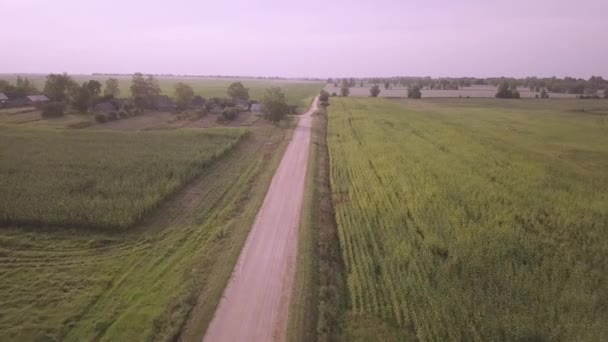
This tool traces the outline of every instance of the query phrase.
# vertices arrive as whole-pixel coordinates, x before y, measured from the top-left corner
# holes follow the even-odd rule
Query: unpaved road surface
[[[230,280],[204,338],[205,342],[272,341],[284,341],[286,337],[288,310],[295,276],[298,230],[303,199],[311,133],[312,113],[317,107],[317,98],[307,113],[302,115],[277,170],[274,175],[264,201],[258,213]]]

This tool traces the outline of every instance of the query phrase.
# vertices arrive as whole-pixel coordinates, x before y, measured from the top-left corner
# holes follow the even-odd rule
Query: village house
[[[103,102],[96,104],[93,108],[93,112],[98,113],[107,113],[112,112],[117,110],[116,106],[111,102],[109,101],[105,101],[107,102]]]
[[[236,103],[235,107],[242,111],[248,111],[250,107],[250,105],[248,101],[244,101],[240,100]]]
[[[199,109],[204,107],[206,102],[204,98],[200,96],[195,96],[192,100],[189,107],[193,109]]]
[[[0,93],[0,106],[3,106],[8,103],[8,98],[4,93]]]
[[[15,107],[32,106],[45,103],[49,101],[49,99],[44,95],[31,95],[29,96],[22,97],[9,101],[8,103],[10,106]]]
[[[158,95],[153,97],[152,102],[153,103],[155,108],[161,111],[172,111],[176,109],[176,106],[169,96],[165,95]]]
[[[251,112],[260,112],[261,110],[261,104],[257,103],[252,103],[250,108]]]

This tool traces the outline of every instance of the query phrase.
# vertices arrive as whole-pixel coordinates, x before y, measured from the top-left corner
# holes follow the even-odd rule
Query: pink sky
[[[361,1],[300,1],[278,0],[252,1],[235,0],[229,1],[174,0],[170,1],[113,0],[95,1],[73,0],[0,0],[0,47],[0,73],[45,73],[52,72],[87,73],[129,73],[133,72],[211,75],[237,75],[303,77],[385,76],[400,75],[423,76],[570,76],[587,78],[592,75],[608,76],[608,0],[564,1],[560,0],[458,1],[391,1],[387,0]]]

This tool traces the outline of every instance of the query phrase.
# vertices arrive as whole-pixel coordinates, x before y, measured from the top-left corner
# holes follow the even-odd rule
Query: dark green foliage
[[[344,97],[348,97],[350,93],[350,88],[347,86],[343,86],[340,88],[341,96]]]
[[[390,87],[390,83],[389,82],[385,82],[384,84],[385,90],[388,90]]]
[[[370,96],[373,97],[377,97],[380,93],[381,91],[379,86],[377,85],[375,85],[370,88]]]
[[[175,85],[175,96],[177,108],[181,110],[188,108],[194,97],[194,92],[193,88],[189,85],[182,82],[180,82]]]
[[[50,101],[55,102],[66,102],[66,103],[70,100],[70,96],[78,85],[67,73],[62,74],[51,74],[47,76],[46,81],[44,88],[44,94],[48,97]]]
[[[48,118],[59,117],[63,116],[64,114],[65,108],[65,104],[61,102],[50,102],[42,105],[41,112],[42,117]]]
[[[113,78],[106,79],[104,91],[104,96],[108,96],[117,97],[120,95],[119,83],[117,79]]]
[[[140,73],[135,73],[132,78],[132,84],[130,87],[131,93],[137,107],[143,109],[154,109],[155,105],[154,100],[153,102],[154,97],[160,95],[161,91],[158,81],[154,76],[150,75],[146,77]]]
[[[101,92],[101,83],[95,80],[92,80],[85,82],[81,85],[74,85],[71,90],[72,92],[72,107],[76,110],[83,113],[87,112],[88,108],[94,104],[100,98]]]
[[[260,101],[262,108],[264,118],[275,123],[279,122],[285,117],[289,110],[289,107],[286,100],[285,95],[280,88],[276,87],[271,88],[267,89],[265,94]]]
[[[38,94],[39,92],[32,82],[27,78],[23,78],[17,75],[16,86],[4,80],[0,80],[0,93],[4,93],[9,99],[13,99],[20,98],[25,96]]]
[[[549,95],[545,88],[544,87],[541,91],[540,98],[544,99],[548,99],[549,97]]]
[[[319,101],[324,102],[328,102],[329,100],[329,93],[324,90],[321,90],[319,97]]]
[[[236,82],[231,84],[228,88],[227,93],[230,98],[234,101],[245,101],[249,100],[249,89],[244,87],[242,83],[240,82]]]
[[[108,121],[107,116],[105,114],[99,113],[97,114],[95,114],[95,118],[96,122],[100,123],[104,123]]]
[[[518,99],[520,98],[520,94],[515,85],[510,85],[505,81],[499,85],[497,92],[495,96],[497,98],[510,99],[515,98],[513,99]]]
[[[420,87],[417,85],[412,86],[408,87],[408,95],[407,93],[408,98],[415,99],[420,99],[422,96]]]
[[[240,111],[238,108],[234,107],[226,107],[222,112],[222,116],[223,120],[227,121],[231,121],[235,119],[236,119],[240,112]]]
[[[594,94],[592,95],[579,95],[578,98],[581,99],[598,99],[602,98],[597,94]]]

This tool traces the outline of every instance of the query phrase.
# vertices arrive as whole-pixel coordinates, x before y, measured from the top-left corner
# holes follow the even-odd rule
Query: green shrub
[[[234,107],[227,107],[222,111],[222,115],[221,117],[226,121],[231,121],[235,119],[238,115],[240,112],[238,108]]]
[[[41,115],[46,118],[59,117],[63,116],[64,114],[65,108],[65,104],[61,102],[50,102],[45,104],[41,107],[42,111]]]
[[[104,123],[108,121],[107,116],[104,114],[99,113],[95,115],[95,118],[96,122],[100,123]]]
[[[112,112],[108,113],[107,117],[109,121],[117,120],[118,118],[118,113],[116,112]]]

